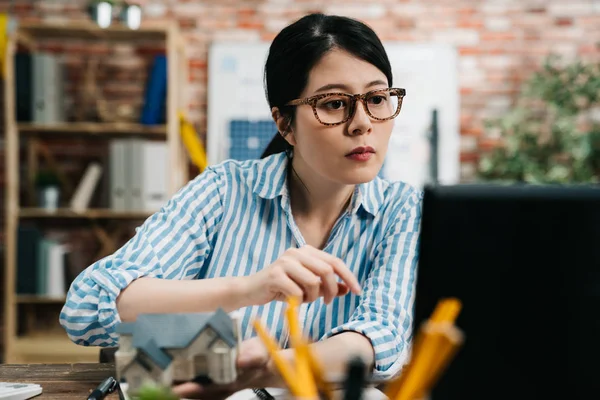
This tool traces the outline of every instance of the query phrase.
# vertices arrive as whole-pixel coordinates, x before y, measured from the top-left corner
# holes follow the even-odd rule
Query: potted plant
[[[49,169],[45,169],[38,172],[35,178],[35,186],[37,194],[38,206],[49,211],[54,211],[58,208],[60,199],[60,181],[58,175],[53,171]]]
[[[488,128],[497,134],[501,140],[501,145],[480,158],[477,175],[484,180],[514,183],[544,184],[595,183],[600,182],[600,65],[577,61],[566,65],[559,57],[550,56],[539,71],[527,81],[515,107],[501,118],[487,123]]]

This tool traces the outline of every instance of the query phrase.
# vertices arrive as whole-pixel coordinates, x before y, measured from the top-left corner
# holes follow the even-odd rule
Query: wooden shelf
[[[76,212],[70,209],[58,209],[55,211],[50,211],[40,208],[21,208],[19,214],[20,218],[62,218],[85,219],[144,219],[149,217],[152,213],[144,211],[126,211],[122,212],[109,209],[90,209],[81,213]]]
[[[20,134],[41,135],[74,135],[97,136],[147,136],[161,138],[165,138],[167,134],[167,128],[165,125],[151,126],[129,123],[103,123],[82,122],[78,123],[65,123],[41,125],[40,124],[20,123],[16,126]]]
[[[67,299],[63,297],[61,298],[51,297],[40,295],[16,295],[16,302],[19,304],[64,304]]]
[[[14,341],[14,348],[16,356],[20,361],[32,363],[47,363],[82,362],[99,362],[99,347],[82,346],[74,344],[66,334],[49,333],[47,334],[41,334],[24,337],[16,337]]]
[[[146,25],[137,30],[133,30],[121,25],[116,20],[111,27],[103,29],[93,22],[82,21],[80,22],[22,22],[19,26],[19,36],[25,41],[45,39],[105,40],[112,41],[160,40],[166,40],[168,31],[168,26],[152,26]]]
[[[94,141],[133,137],[166,142],[169,160],[168,183],[168,197],[172,196],[189,181],[189,161],[180,134],[177,112],[188,108],[186,95],[189,78],[189,63],[184,40],[175,21],[158,22],[144,21],[140,29],[132,30],[115,20],[111,27],[104,30],[92,21],[43,21],[25,18],[20,20],[14,33],[7,36],[2,106],[4,117],[1,130],[4,136],[5,190],[4,218],[5,242],[3,278],[3,297],[0,301],[3,318],[3,336],[2,351],[5,363],[34,362],[98,362],[99,349],[75,345],[68,338],[56,319],[45,326],[36,323],[35,316],[38,307],[52,309],[59,307],[65,299],[53,299],[43,296],[23,296],[16,293],[17,272],[18,226],[23,222],[67,229],[79,224],[88,225],[100,245],[96,255],[102,257],[116,251],[124,237],[130,234],[132,224],[144,220],[154,213],[146,211],[119,212],[106,208],[92,209],[79,213],[69,208],[61,208],[53,212],[20,204],[22,187],[27,187],[33,199],[33,179],[40,166],[40,155],[46,158],[45,164],[53,164],[53,157],[43,139],[80,143],[85,140],[91,146],[98,145]],[[88,122],[49,124],[19,123],[16,119],[16,86],[14,57],[21,48],[33,53],[50,46],[73,56],[85,50],[86,46],[97,43],[107,50],[118,43],[146,46],[147,41],[152,51],[163,51],[168,60],[165,124],[158,126],[148,126],[137,123],[102,123]],[[33,333],[32,329],[44,330]],[[71,160],[57,160],[65,163]],[[25,338],[17,333],[26,334]]]

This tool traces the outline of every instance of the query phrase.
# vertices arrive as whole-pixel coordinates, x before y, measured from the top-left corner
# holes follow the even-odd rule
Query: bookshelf
[[[58,208],[53,211],[22,204],[21,185],[31,180],[31,172],[22,173],[24,164],[26,172],[38,167],[32,150],[42,141],[61,140],[85,140],[96,141],[130,137],[165,141],[169,161],[167,175],[169,197],[187,183],[189,170],[186,153],[180,138],[178,111],[186,109],[185,88],[188,80],[186,55],[183,40],[175,23],[165,23],[143,26],[136,31],[117,24],[104,30],[91,22],[54,23],[48,22],[21,22],[15,31],[9,35],[5,68],[4,102],[5,124],[5,172],[6,176],[5,199],[5,283],[3,304],[4,340],[3,357],[5,363],[41,363],[98,362],[100,348],[79,346],[72,343],[58,322],[58,313],[65,301],[65,297],[17,293],[17,269],[18,227],[24,221],[31,223],[65,225],[67,229],[74,224],[88,224],[97,237],[101,247],[97,257],[110,253],[118,243],[106,228],[106,223],[120,224],[141,222],[153,213],[148,211],[118,211],[108,208],[93,208],[78,212],[68,208]],[[18,122],[16,116],[15,56],[19,47],[34,52],[43,41],[48,39],[107,42],[113,44],[128,42],[158,41],[164,47],[167,65],[166,123],[162,125],[145,125],[127,122],[66,122],[47,124]],[[48,309],[53,312],[53,325],[38,327],[37,315],[44,315]],[[20,151],[22,144],[26,144],[25,156]]]
[[[39,137],[43,137],[49,135],[68,135],[91,136],[99,135],[104,136],[110,135],[119,136],[123,136],[135,134],[137,136],[143,136],[159,138],[166,138],[167,132],[167,125],[153,126],[147,126],[139,124],[123,123],[95,123],[77,122],[75,123],[66,123],[47,125],[24,123],[17,124],[17,129],[21,134]]]
[[[20,218],[37,219],[61,219],[65,218],[74,219],[144,219],[150,216],[150,213],[142,211],[116,211],[109,209],[92,209],[81,212],[77,212],[67,208],[60,208],[55,211],[50,212],[41,208],[21,208],[19,212]]]

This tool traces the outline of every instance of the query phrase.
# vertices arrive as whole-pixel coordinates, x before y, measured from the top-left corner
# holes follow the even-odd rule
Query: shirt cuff
[[[96,269],[91,273],[90,278],[99,286],[98,305],[98,322],[113,339],[116,327],[121,321],[116,304],[116,300],[120,293],[130,284],[135,280],[145,276],[153,276],[149,271],[144,271],[137,268],[133,269]]]
[[[374,350],[375,358],[375,364],[372,373],[372,378],[376,380],[388,380],[398,375],[405,364],[408,360],[408,355],[406,351],[407,345],[400,339],[398,339],[400,335],[393,328],[378,321],[366,321],[354,320],[339,326],[335,328],[323,336],[322,340],[343,332],[349,331],[361,334],[370,340]]]

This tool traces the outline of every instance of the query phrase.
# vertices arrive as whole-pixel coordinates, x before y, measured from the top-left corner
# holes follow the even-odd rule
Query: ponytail
[[[260,158],[265,158],[270,156],[274,154],[285,152],[293,149],[293,146],[288,143],[283,137],[280,133],[276,133],[275,135],[266,148]]]

